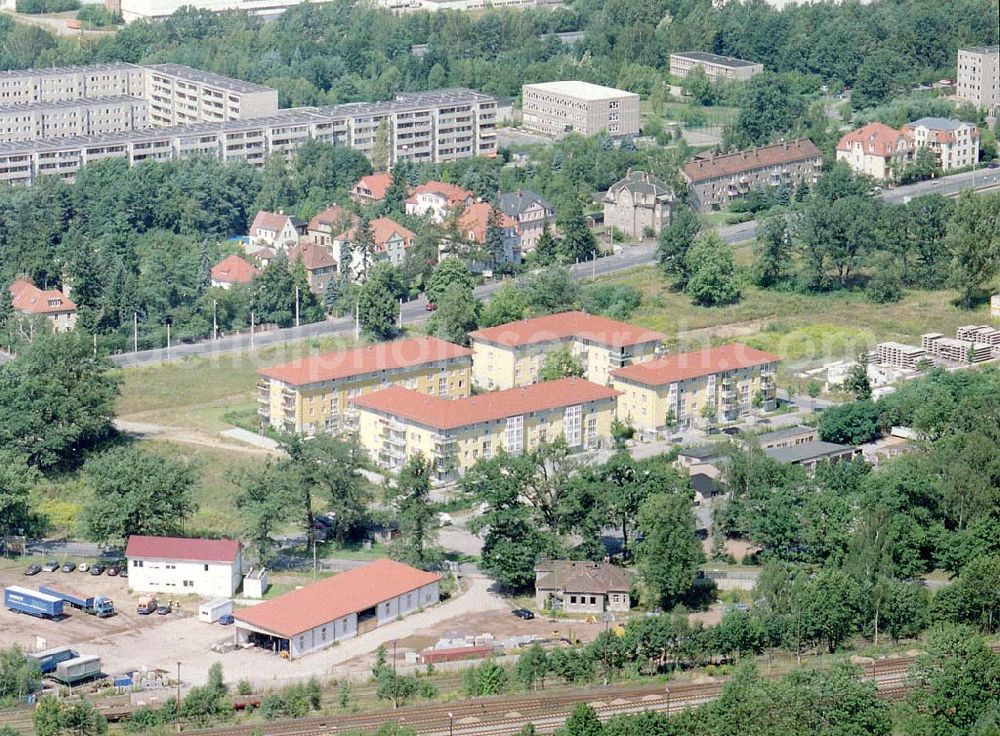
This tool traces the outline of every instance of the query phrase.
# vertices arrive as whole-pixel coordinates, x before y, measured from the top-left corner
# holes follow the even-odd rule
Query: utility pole
[[[355,340],[360,340],[360,334],[359,301],[356,301],[355,316]]]
[[[167,357],[169,360],[171,342],[170,329],[171,323],[167,321],[166,326],[166,345]]]
[[[316,540],[314,535],[312,542],[313,565],[314,579],[317,575],[318,569],[317,559]]]
[[[398,690],[397,667],[396,659],[397,653],[397,640],[393,640],[393,705],[394,709],[398,708]]]
[[[134,326],[134,331],[133,340],[134,352],[138,352],[138,333],[137,326],[138,322],[137,317],[137,312],[134,312],[134,320],[133,318]]]
[[[296,285],[295,290],[295,326],[298,327],[300,326],[300,290],[298,285]]]
[[[251,311],[250,339],[250,344],[251,352],[254,348],[254,333],[255,319],[255,315],[253,311]]]
[[[218,338],[217,308],[217,299],[213,299],[213,340],[217,340]]]
[[[93,340],[93,355],[95,359],[97,356],[97,340],[96,333],[92,334]]]
[[[177,684],[176,689],[177,709],[178,713],[180,710],[181,698],[180,694],[181,682],[180,676],[181,666],[181,661],[176,661],[177,669]]]
[[[403,326],[403,300],[401,297],[399,300],[399,307],[398,326],[400,330]]]

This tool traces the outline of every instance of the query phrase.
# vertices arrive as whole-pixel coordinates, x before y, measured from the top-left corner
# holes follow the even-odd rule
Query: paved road
[[[323,336],[350,335],[355,330],[351,318],[338,318],[312,324],[258,333],[253,338],[248,334],[225,337],[215,341],[191,344],[174,345],[168,350],[164,348],[112,356],[113,362],[122,367],[145,366],[197,356],[215,356],[236,352],[245,352],[254,349]],[[887,201],[897,203],[913,197],[931,193],[954,195],[974,184],[977,190],[1000,188],[1000,170],[981,170],[959,174],[928,182],[888,190],[881,195]],[[570,267],[575,278],[582,279],[624,271],[653,262],[656,248],[654,242],[625,247],[620,253]],[[719,227],[719,232],[725,243],[736,244],[752,241],[756,234],[756,220],[736,225]],[[422,298],[403,304],[402,319],[404,326],[417,324],[427,319],[426,301]],[[487,299],[501,284],[493,283],[476,288],[476,297]]]

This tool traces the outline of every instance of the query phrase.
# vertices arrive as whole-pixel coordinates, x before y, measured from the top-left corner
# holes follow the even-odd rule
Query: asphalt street
[[[352,318],[339,318],[301,326],[256,333],[253,337],[248,333],[223,337],[214,341],[173,345],[170,349],[164,348],[115,355],[111,358],[118,366],[129,367],[149,365],[199,356],[217,356],[325,336],[348,335],[355,331]],[[907,186],[886,190],[881,195],[887,202],[900,203],[921,195],[935,193],[950,196],[973,186],[979,191],[1000,188],[1000,169],[983,169]],[[574,265],[570,269],[575,278],[585,279],[624,271],[652,263],[655,258],[656,243],[643,243],[622,247],[618,253],[593,261]],[[733,245],[751,241],[756,235],[756,220],[740,224],[720,227],[719,232],[724,241]],[[402,304],[401,313],[403,325],[415,325],[427,319],[426,301],[422,298]],[[501,285],[499,281],[476,288],[476,296],[485,300]]]

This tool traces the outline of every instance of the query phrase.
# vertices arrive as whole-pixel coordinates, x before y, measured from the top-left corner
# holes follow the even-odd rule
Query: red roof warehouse
[[[252,643],[279,651],[287,651],[291,658],[329,646],[338,641],[365,633],[379,626],[438,602],[441,575],[423,571],[389,559],[381,559],[371,563],[311,584],[271,600],[235,613],[238,641]]]

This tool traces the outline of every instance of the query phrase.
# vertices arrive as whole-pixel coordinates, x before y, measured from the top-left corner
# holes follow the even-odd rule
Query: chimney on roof
[[[626,173],[626,177],[631,177],[631,176],[633,172],[631,168],[632,167],[628,167]]]
[[[283,209],[279,209],[278,213],[279,215],[283,215],[285,214]]]

